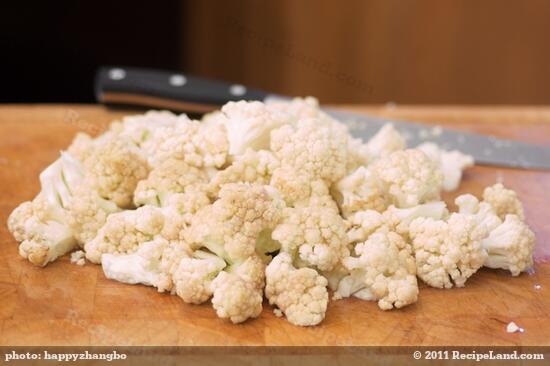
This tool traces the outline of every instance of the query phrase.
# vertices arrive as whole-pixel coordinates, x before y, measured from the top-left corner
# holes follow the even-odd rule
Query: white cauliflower
[[[219,317],[229,319],[234,323],[240,323],[250,318],[255,318],[259,316],[262,310],[263,294],[263,289],[265,285],[265,270],[266,266],[262,259],[258,256],[252,256],[238,265],[233,265],[226,270],[218,274],[210,286],[213,292],[212,304]]]
[[[521,272],[526,271],[533,266],[533,253],[535,237],[533,233],[525,223],[521,219],[518,215],[510,214],[505,217],[504,222],[493,230],[490,233],[482,242],[483,248],[487,251],[488,255],[487,259],[483,265],[490,268],[499,268],[509,270],[513,276],[518,276]]]
[[[160,237],[158,237],[152,240],[142,243],[135,252],[128,254],[112,254],[108,253],[102,254],[101,263],[105,276],[110,279],[129,284],[143,284],[149,286],[156,286],[159,282],[159,278],[160,272],[159,268],[162,255],[164,248],[168,245],[168,241]]]
[[[389,155],[374,162],[369,168],[381,181],[387,196],[391,199],[391,203],[400,208],[406,208],[416,206],[420,204],[435,200],[439,200],[442,182],[442,174],[429,158],[421,151],[413,149],[397,151]]]
[[[484,266],[491,268],[499,268],[508,270],[515,276],[519,275],[521,271],[526,271],[533,266],[534,235],[527,225],[518,215],[512,214],[507,214],[504,221],[500,219],[492,205],[486,202],[481,202],[474,196],[467,194],[457,197],[455,202],[459,208],[459,213],[470,215],[474,218],[479,230],[484,230],[487,234],[482,241],[482,245],[488,255],[486,260]]]
[[[186,303],[200,304],[206,301],[211,297],[213,292],[211,284],[216,277],[227,265],[223,259],[212,253],[201,250],[195,250],[192,255],[182,258],[172,272],[172,279],[174,283],[176,294]]]
[[[172,159],[181,160],[192,166],[199,168],[221,168],[226,162],[229,146],[226,129],[222,124],[214,123],[203,124],[198,121],[192,121],[188,119],[176,127],[155,149],[154,154],[150,156],[149,161],[152,166],[156,166],[161,162],[168,159]]]
[[[483,201],[489,203],[495,210],[497,214],[503,221],[508,214],[517,215],[521,220],[525,219],[524,211],[522,203],[518,198],[516,192],[510,189],[505,188],[500,182],[484,189],[483,196]]]
[[[76,243],[73,232],[68,224],[69,216],[67,209],[78,186],[82,183],[84,172],[82,165],[67,153],[62,153],[60,158],[50,165],[40,174],[41,192],[34,200],[25,202],[18,206],[10,215],[7,222],[8,228],[16,240],[21,243],[19,247],[19,254],[35,265],[43,266],[70,251],[75,247]]]
[[[321,207],[330,208],[338,213],[338,208],[337,204],[332,197],[326,182],[321,179],[312,179],[309,175],[290,167],[281,167],[274,171],[270,184],[273,187],[280,193],[288,207]]]
[[[140,115],[125,116],[121,121],[114,121],[111,125],[109,132],[124,139],[128,139],[136,145],[149,157],[154,156],[159,146],[168,138],[174,135],[178,129],[183,128],[189,123],[189,119],[184,113],[178,116],[168,111],[156,111],[152,110]]]
[[[87,134],[82,132],[78,132],[73,139],[66,151],[71,156],[81,162],[85,161],[89,156],[93,150],[94,146],[94,138]]]
[[[141,284],[156,287],[159,292],[175,292],[175,286],[172,275],[179,264],[182,258],[187,258],[191,253],[188,247],[185,243],[176,241],[170,242],[158,236],[153,239],[143,243],[133,252],[129,254],[120,254],[104,253],[101,257],[101,263],[105,276],[110,279],[129,284]]]
[[[327,279],[317,273],[314,269],[308,268],[303,268],[297,269],[292,266],[292,257],[287,253],[284,252],[277,255],[266,268],[266,281],[265,294],[270,304],[275,305],[284,313],[288,321],[295,325],[304,326],[311,326],[319,324],[324,319],[328,302]]]
[[[133,193],[139,181],[146,178],[149,172],[149,167],[146,159],[140,150],[132,143],[128,140],[117,138],[112,138],[104,141],[97,145],[87,159],[83,163],[87,174],[86,179],[97,191],[102,198],[112,201],[118,206],[122,208],[131,208],[133,204]]]
[[[190,188],[188,187],[184,193],[180,193],[172,194],[166,201],[162,210],[165,217],[165,223],[161,235],[169,240],[184,240],[186,230],[191,224],[193,216],[202,208],[208,206],[211,202],[205,191],[201,188]]]
[[[442,187],[444,191],[453,191],[457,189],[461,181],[463,172],[465,169],[474,165],[474,160],[472,156],[463,153],[457,150],[448,151],[440,148],[436,143],[426,142],[416,147],[416,149],[423,151],[439,168],[443,175],[443,183]]]
[[[406,142],[404,137],[394,128],[393,124],[389,123],[383,126],[366,144],[367,153],[369,157],[369,161],[373,161],[381,157],[385,157],[396,151],[403,150],[406,148]]]
[[[234,162],[230,166],[223,170],[217,172],[208,184],[209,190],[212,194],[217,195],[220,189],[224,184],[233,183],[251,183],[265,185],[269,184],[272,174],[279,164],[278,160],[275,157],[270,151],[264,150],[256,151],[248,148],[243,154],[236,157]]]
[[[447,221],[421,217],[412,221],[409,226],[409,234],[412,240],[418,277],[431,286],[440,288],[463,287],[467,279],[482,267],[487,257],[487,253],[482,246],[481,241],[486,234],[483,230],[478,230],[475,220],[471,216],[453,213]]]
[[[241,184],[233,183],[224,185],[220,191],[218,200],[211,205],[204,207],[197,212],[186,235],[186,239],[193,248],[205,247],[230,263],[236,262],[248,258],[256,252],[256,245],[262,234],[273,229],[281,219],[284,203],[275,190],[267,186],[248,184]]]
[[[68,222],[79,245],[82,246],[87,242],[91,240],[96,236],[98,231],[105,223],[110,214],[121,211],[121,209],[113,202],[102,198],[92,185],[84,182],[74,189],[74,195],[68,207],[69,213]]]
[[[230,102],[224,105],[221,109],[226,118],[223,121],[228,134],[229,146],[229,153],[232,155],[238,155],[242,154],[248,149],[257,150],[268,149],[270,145],[270,134],[272,130],[290,122],[290,116],[286,113],[277,110],[261,102],[255,101],[241,101],[237,102]]]
[[[353,296],[366,300],[378,300],[379,307],[384,310],[406,306],[417,301],[418,291],[415,262],[410,245],[397,233],[390,231],[385,227],[369,236],[368,240],[355,246],[354,250],[358,257],[351,256],[344,259],[343,264],[351,273],[340,281],[334,296],[338,298]]]
[[[346,225],[348,241],[351,243],[365,242],[370,235],[385,224],[384,216],[380,213],[374,210],[358,211],[346,220]]]
[[[318,100],[313,97],[308,97],[304,98],[294,98],[291,100],[268,100],[266,103],[267,108],[274,113],[289,115],[290,119],[287,123],[294,123],[301,119],[308,118],[315,118],[325,116],[325,113],[320,110]]]
[[[502,220],[498,217],[493,207],[486,202],[481,202],[474,196],[470,194],[459,195],[455,200],[455,204],[457,205],[459,214],[471,215],[475,220],[476,226],[481,230],[483,230],[489,233],[501,224]]]
[[[77,250],[77,251],[71,253],[70,260],[71,263],[76,265],[81,266],[85,265],[85,252],[81,250]]]
[[[66,212],[50,205],[43,196],[39,196],[31,202],[25,202],[16,208],[11,214],[8,219],[8,227],[16,240],[20,242],[19,249],[19,254],[37,266],[43,266],[74,249],[76,245],[76,241],[70,228],[66,223]]]
[[[371,157],[368,150],[367,145],[359,138],[354,138],[350,135],[348,139],[347,154],[348,156],[346,170],[347,174],[351,173],[361,166],[368,166],[371,162]]]
[[[103,253],[120,254],[130,254],[136,251],[141,244],[153,240],[157,235],[159,237],[164,226],[165,218],[161,209],[153,206],[144,206],[134,210],[123,211],[109,215],[105,223],[98,232],[94,239],[85,243],[84,248],[88,260],[94,263],[101,263],[101,258]]]
[[[296,266],[311,266],[323,271],[329,271],[334,268],[341,259],[349,255],[347,245],[346,226],[342,218],[334,210],[320,207],[307,207],[303,208],[285,208],[285,216],[282,222],[273,230],[272,238],[282,244],[280,249],[296,258]]]
[[[343,216],[347,218],[358,211],[371,210],[382,212],[386,209],[389,203],[385,195],[383,184],[369,169],[361,166],[351,174],[343,178],[334,185],[331,191],[339,206]]]
[[[296,125],[285,125],[271,132],[271,149],[280,161],[282,167],[290,167],[313,179],[322,179],[329,184],[338,181],[346,174],[348,133],[342,125],[328,118],[300,119]]]
[[[20,254],[39,267],[81,246],[82,250],[73,252],[71,262],[81,265],[87,260],[102,265],[105,277],[130,284],[143,284],[180,297],[186,303],[200,304],[210,300],[218,316],[237,324],[261,315],[264,293],[277,315],[298,326],[314,326],[324,319],[328,303],[328,285],[334,293],[334,299],[353,296],[365,300],[376,300],[380,309],[400,308],[418,301],[417,277],[431,286],[440,288],[461,287],[482,266],[509,270],[514,277],[533,266],[534,235],[525,222],[523,207],[515,192],[498,183],[484,190],[482,203],[474,195],[461,195],[455,201],[459,211],[450,215],[439,193],[458,187],[464,169],[473,164],[472,158],[457,151],[446,151],[429,142],[407,151],[405,140],[390,123],[384,126],[366,143],[350,135],[346,126],[322,111],[314,97],[289,101],[257,102],[229,102],[221,110],[206,115],[199,121],[165,111],[152,111],[113,122],[108,131],[95,138],[79,132],[65,153],[40,174],[41,192],[31,201],[23,203],[8,216],[8,228],[18,242]]]
[[[414,219],[422,217],[426,218],[430,218],[438,220],[444,219],[448,216],[448,212],[445,201],[433,201],[408,208],[397,208],[393,205],[389,207],[383,214],[385,224],[404,237],[408,239],[409,225]]]
[[[366,241],[370,235],[382,226],[386,226],[397,233],[408,239],[409,224],[415,219],[421,217],[430,217],[434,219],[443,219],[449,214],[444,201],[434,201],[409,208],[397,208],[392,205],[382,213],[372,210],[361,211],[357,212],[347,219],[347,232],[348,238],[351,243],[357,243]]]
[[[146,205],[165,206],[171,195],[202,189],[206,190],[206,186],[209,180],[208,174],[203,170],[190,165],[184,161],[170,158],[161,162],[152,169],[147,178],[142,180],[138,183],[134,193],[134,202],[136,206]]]

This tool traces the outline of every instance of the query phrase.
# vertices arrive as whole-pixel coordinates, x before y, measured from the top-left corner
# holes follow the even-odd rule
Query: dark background
[[[112,64],[166,68],[236,82],[288,95],[316,95],[322,102],[472,104],[550,104],[550,2],[542,0],[511,1],[493,0],[472,1],[368,0],[321,1],[307,0],[240,0],[236,1],[192,0],[167,2],[103,1],[3,2],[0,6],[0,102],[93,102],[93,73],[99,65]]]

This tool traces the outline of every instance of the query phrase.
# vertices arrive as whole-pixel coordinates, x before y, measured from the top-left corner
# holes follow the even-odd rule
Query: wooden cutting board
[[[0,329],[0,345],[386,345],[550,345],[550,264],[536,264],[535,273],[512,278],[502,271],[482,270],[471,278],[463,289],[439,290],[422,286],[418,303],[401,310],[382,312],[375,303],[349,299],[330,303],[326,318],[322,324],[313,328],[298,328],[274,316],[271,306],[265,305],[261,317],[237,326],[218,319],[209,303],[199,306],[184,304],[178,297],[157,293],[153,288],[126,285],[106,280],[99,266],[87,264],[83,267],[72,265],[65,257],[43,268],[35,268],[17,254],[17,246],[4,225],[9,214],[20,202],[32,198],[39,190],[38,173],[57,157],[59,151],[67,146],[77,130],[96,134],[104,129],[110,121],[130,111],[110,111],[98,106],[70,105],[6,105],[0,107]],[[380,115],[443,124],[520,140],[550,144],[550,108],[480,107],[356,107],[352,108]],[[449,203],[458,193],[469,192],[479,195],[485,185],[493,184],[498,177],[517,191],[525,205],[527,219],[537,236],[538,245],[549,245],[550,235],[550,172],[542,172],[483,167],[476,167],[468,171],[459,192],[445,196]],[[504,327],[512,320],[525,329],[524,333],[507,334]]]

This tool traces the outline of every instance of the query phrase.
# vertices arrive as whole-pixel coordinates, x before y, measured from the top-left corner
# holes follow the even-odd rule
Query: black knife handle
[[[203,113],[217,109],[228,101],[243,100],[264,100],[268,93],[241,85],[206,79],[182,73],[151,69],[129,67],[113,66],[100,68],[96,74],[95,87],[96,98],[101,103],[117,105],[142,106],[146,107],[167,109],[184,112]]]

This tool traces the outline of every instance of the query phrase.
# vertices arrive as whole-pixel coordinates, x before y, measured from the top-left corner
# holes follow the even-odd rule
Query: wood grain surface
[[[178,297],[158,293],[152,288],[120,284],[106,279],[99,266],[87,264],[83,267],[72,265],[66,257],[43,268],[35,268],[18,255],[16,244],[4,225],[10,212],[21,202],[32,198],[39,190],[38,173],[57,157],[60,150],[67,146],[77,130],[97,134],[112,120],[130,111],[111,111],[98,106],[68,105],[0,105],[0,338],[1,345],[317,345],[550,345],[550,264],[537,263],[534,273],[513,278],[502,271],[482,270],[471,278],[463,289],[439,290],[422,286],[418,303],[401,310],[382,312],[375,303],[349,299],[330,303],[326,318],[320,326],[300,329],[273,315],[271,306],[266,305],[260,318],[238,325],[233,325],[217,318],[209,303],[199,306],[184,304]],[[454,126],[458,128],[546,144],[550,144],[550,108],[478,107],[349,107],[375,114]],[[550,172],[543,172],[484,167],[476,167],[468,171],[459,191],[445,197],[449,203],[458,193],[469,192],[479,195],[485,185],[492,184],[498,178],[517,191],[525,205],[527,219],[537,236],[538,252],[550,239],[549,206]],[[524,333],[507,334],[504,327],[512,320],[525,329]]]

